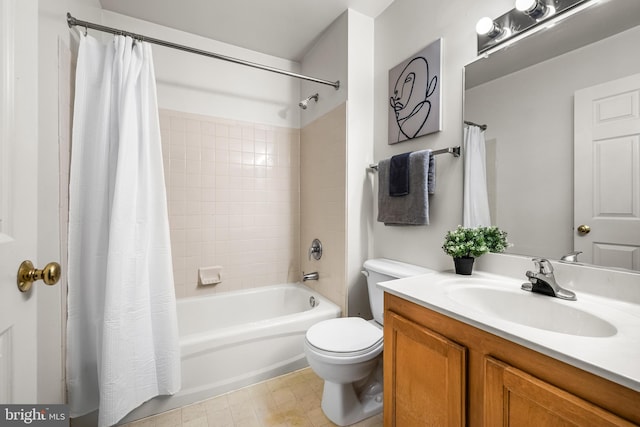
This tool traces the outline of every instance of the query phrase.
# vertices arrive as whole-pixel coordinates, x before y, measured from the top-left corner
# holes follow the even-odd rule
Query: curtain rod
[[[464,124],[472,126],[476,126],[480,128],[483,132],[484,131],[487,129],[487,126],[488,125],[484,124],[481,125],[474,122],[468,121],[464,121]]]
[[[85,31],[90,28],[98,31],[105,32],[117,35],[129,36],[136,39],[163,46],[218,59],[263,70],[288,76],[331,86],[338,90],[340,86],[340,81],[333,82],[284,70],[260,64],[239,59],[182,45],[173,43],[158,39],[109,27],[77,19],[67,12],[67,22],[69,27],[76,26],[84,27]]]
[[[455,146],[437,150],[433,150],[431,154],[433,155],[446,154],[451,154],[455,157],[459,157],[460,155],[461,150],[460,146]],[[378,164],[371,164],[367,167],[372,170],[377,171],[378,169]]]

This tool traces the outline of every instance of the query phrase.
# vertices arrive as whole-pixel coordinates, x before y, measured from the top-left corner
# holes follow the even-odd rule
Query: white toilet
[[[341,426],[349,425],[382,412],[382,394],[383,306],[383,291],[375,285],[380,282],[435,272],[421,267],[387,259],[368,259],[364,264],[363,274],[367,277],[370,306],[374,319],[367,321],[359,317],[336,318],[319,322],[308,329],[305,341],[305,353],[309,364],[315,373],[325,381],[322,400],[322,408],[326,416],[334,423]]]

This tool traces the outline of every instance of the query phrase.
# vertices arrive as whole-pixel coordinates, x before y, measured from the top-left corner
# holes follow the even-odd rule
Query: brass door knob
[[[59,264],[55,262],[52,262],[46,265],[44,269],[40,270],[35,268],[34,267],[31,261],[27,260],[22,262],[19,268],[17,276],[17,286],[21,292],[26,292],[30,290],[34,281],[43,280],[46,285],[54,285],[59,281],[61,274],[61,268]]]
[[[586,225],[582,224],[584,225],[577,226],[579,227],[577,229],[580,234],[587,234],[591,231],[590,226]]]

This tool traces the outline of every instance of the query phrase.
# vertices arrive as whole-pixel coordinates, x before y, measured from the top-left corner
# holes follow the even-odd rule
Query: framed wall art
[[[441,107],[441,73],[442,51],[442,39],[439,38],[389,71],[389,119],[388,144],[394,144],[424,135],[442,130]]]

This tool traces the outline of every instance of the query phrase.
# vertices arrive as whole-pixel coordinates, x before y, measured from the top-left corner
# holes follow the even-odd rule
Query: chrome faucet
[[[317,280],[319,279],[319,275],[317,272],[313,272],[305,274],[303,273],[303,282],[309,280]]]
[[[553,271],[553,267],[547,259],[541,258],[532,258],[537,272],[528,271],[525,273],[529,281],[529,283],[522,284],[521,289],[563,299],[575,301],[576,297],[575,293],[561,287],[556,281]]]
[[[562,262],[569,263],[578,263],[578,255],[582,253],[582,251],[573,251],[561,257],[560,261]]]

